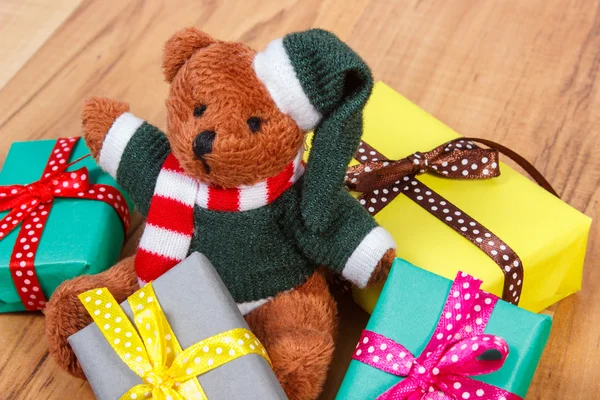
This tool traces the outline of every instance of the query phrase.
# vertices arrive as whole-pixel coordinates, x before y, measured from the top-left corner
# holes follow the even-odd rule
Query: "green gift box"
[[[118,260],[125,235],[123,223],[114,208],[104,202],[87,199],[55,197],[40,239],[38,248],[34,259],[35,271],[45,298],[49,298],[58,285],[64,281],[85,274],[95,274],[106,270]],[[0,174],[0,186],[19,185],[27,185],[40,180],[57,140],[42,140],[40,141],[16,142],[12,144]],[[26,309],[17,291],[9,266],[14,247],[20,230],[23,224],[19,224],[0,241],[0,313],[22,311]],[[70,166],[66,171],[74,171],[87,166],[89,183],[111,185],[123,193],[114,180],[100,169],[90,156]],[[67,162],[71,162],[90,153],[83,140],[77,140]],[[123,196],[131,213],[133,206],[127,197]],[[10,211],[0,212],[0,219],[4,218]]]
[[[367,325],[366,330],[378,333],[404,346],[416,357],[422,353],[433,334],[440,319],[453,281],[419,268],[401,259],[396,259],[378,302]],[[550,333],[551,321],[550,316],[535,314],[500,300],[496,304],[483,333],[499,336],[508,343],[509,353],[503,366],[495,372],[483,375],[473,376],[472,378],[503,389],[522,397],[526,394]],[[383,371],[353,359],[346,374],[336,399],[343,400],[355,400],[375,399],[404,378]]]

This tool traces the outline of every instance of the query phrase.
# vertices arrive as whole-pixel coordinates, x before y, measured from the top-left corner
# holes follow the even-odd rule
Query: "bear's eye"
[[[260,118],[258,117],[252,117],[247,120],[247,124],[251,132],[255,133],[259,131],[260,130],[261,122]]]
[[[194,117],[198,117],[197,118],[201,117],[204,113],[206,111],[207,107],[206,105],[198,105],[194,110]]]

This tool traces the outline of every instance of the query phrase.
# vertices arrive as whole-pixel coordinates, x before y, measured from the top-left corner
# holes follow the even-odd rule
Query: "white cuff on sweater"
[[[343,276],[355,284],[360,288],[364,288],[367,284],[373,272],[386,251],[396,247],[395,242],[389,233],[382,227],[377,227],[370,231],[365,237],[349,258],[342,272]]]
[[[244,316],[257,309],[268,302],[274,298],[272,297],[267,297],[269,298],[259,300],[242,303],[237,303],[237,306],[241,313]]]
[[[126,147],[130,140],[137,130],[145,121],[128,112],[125,112],[114,121],[105,138],[99,156],[99,166],[116,179],[119,165]]]

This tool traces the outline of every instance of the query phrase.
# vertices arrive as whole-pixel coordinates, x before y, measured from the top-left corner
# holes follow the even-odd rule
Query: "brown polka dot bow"
[[[346,185],[349,189],[361,192],[366,192],[385,188],[394,184],[400,185],[400,179],[406,176],[428,173],[455,179],[485,179],[499,176],[498,161],[498,151],[494,149],[487,149],[479,148],[471,142],[463,139],[459,139],[445,144],[425,153],[418,152],[408,157],[395,161],[388,160],[365,142],[361,142],[356,158],[364,163],[350,167],[347,173]]]
[[[418,174],[428,173],[452,179],[486,179],[499,176],[498,154],[499,150],[522,166],[540,185],[553,194],[558,196],[540,172],[522,157],[506,147],[487,140],[462,138],[454,140],[425,153],[418,152],[401,160],[391,160],[363,141],[360,145],[355,157],[361,164],[349,167],[344,184],[351,190],[363,193],[358,199],[371,215],[375,215],[397,196],[402,193],[475,245],[493,260],[501,269],[505,277],[502,300],[517,304],[520,298],[523,284],[523,266],[517,254],[497,236],[463,211],[415,178]],[[494,148],[485,149],[475,145],[474,140]]]

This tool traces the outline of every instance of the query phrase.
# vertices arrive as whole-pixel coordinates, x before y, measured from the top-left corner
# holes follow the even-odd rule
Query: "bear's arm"
[[[335,216],[330,225],[322,234],[315,233],[312,229],[296,229],[297,240],[304,252],[315,264],[327,266],[361,288],[385,278],[388,269],[395,256],[396,245],[390,234],[376,222],[356,200],[346,191],[341,188],[335,201]]]
[[[86,103],[83,113],[83,125],[85,141],[92,154],[102,168],[116,179],[117,183],[125,189],[139,211],[146,217],[158,175],[163,164],[170,151],[169,144],[163,132],[154,126],[135,116],[129,112],[129,105],[115,100],[102,98],[93,98]]]

